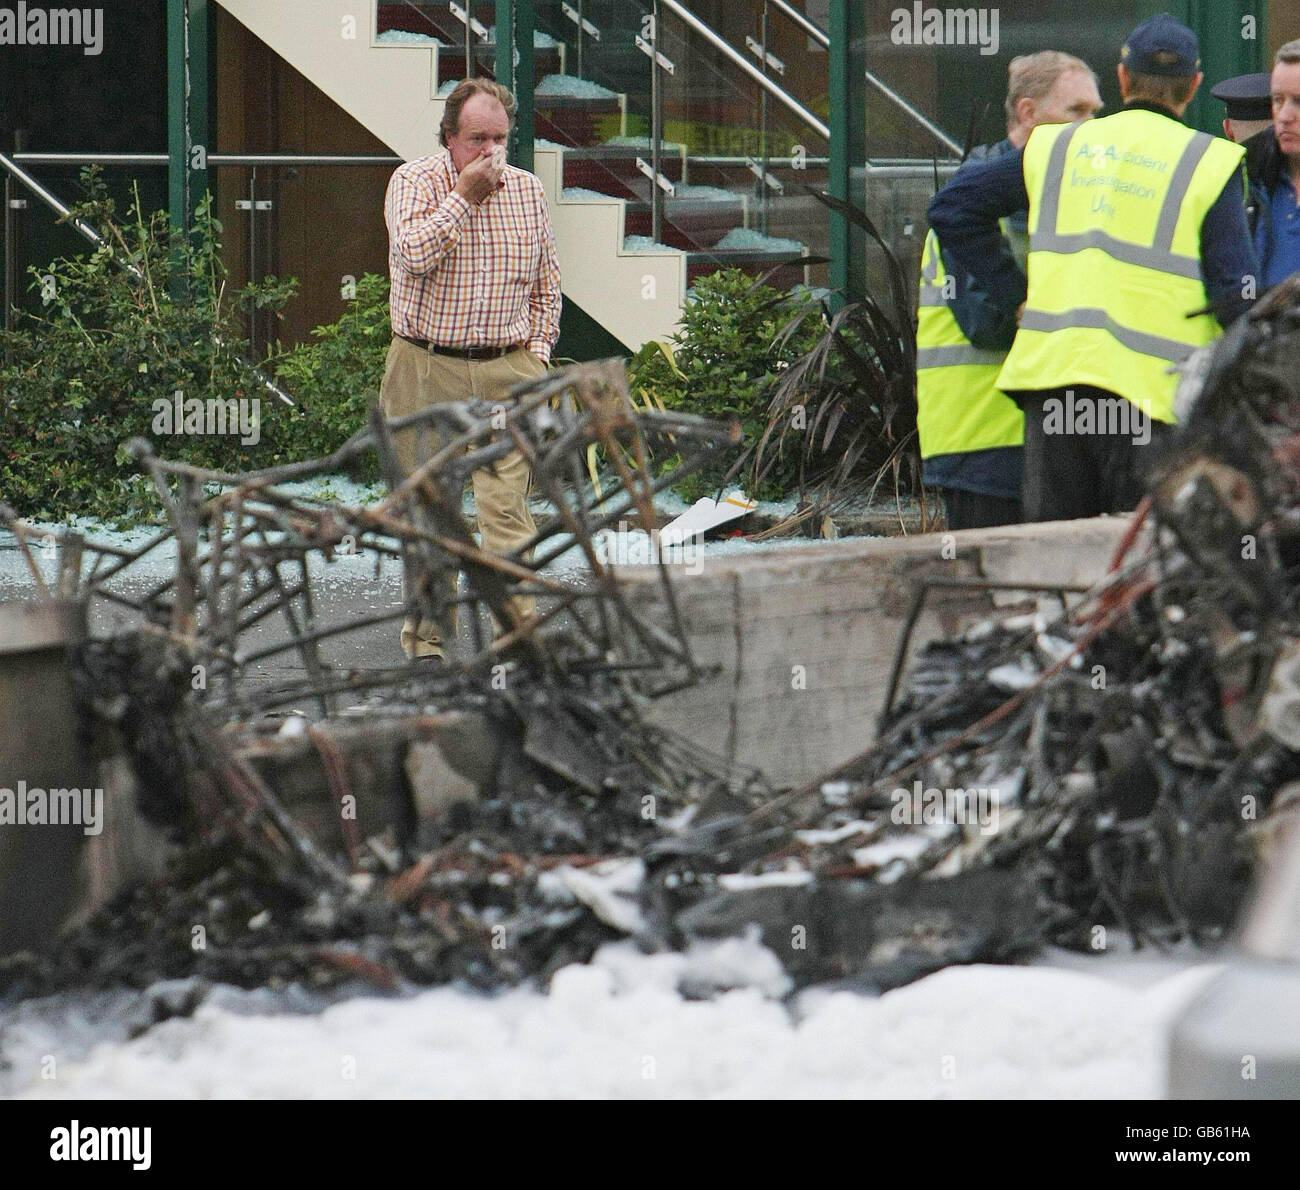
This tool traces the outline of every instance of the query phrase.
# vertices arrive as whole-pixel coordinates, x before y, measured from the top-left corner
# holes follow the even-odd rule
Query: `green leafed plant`
[[[755,452],[755,474],[788,474],[793,457],[800,491],[815,484],[823,486],[820,502],[832,501],[854,475],[871,476],[872,488],[888,478],[895,493],[921,491],[920,468],[915,429],[915,339],[907,280],[897,258],[864,212],[848,203],[806,187],[809,193],[862,229],[884,254],[889,293],[887,302],[869,295],[834,309],[829,301],[796,310],[777,337],[779,344],[798,343],[806,348],[772,387],[764,427]],[[809,343],[808,328],[817,328]]]
[[[812,324],[782,339],[780,333],[796,312],[809,308],[818,311],[815,301],[803,293],[785,294],[767,285],[756,285],[751,277],[739,269],[725,269],[697,280],[683,308],[680,328],[668,344],[648,343],[629,362],[629,385],[634,398],[656,400],[668,408],[716,418],[737,418],[743,427],[745,447],[752,450],[766,429],[768,408],[775,380],[811,347],[821,332]],[[761,480],[751,472],[738,474],[734,482],[759,498],[779,496],[797,480],[797,461],[792,453],[786,467],[779,464]],[[689,501],[716,491],[742,456],[744,447],[735,456],[721,458],[685,481],[679,491]],[[669,458],[663,465],[672,468],[677,461]]]
[[[314,328],[311,339],[276,359],[277,376],[299,402],[301,414],[288,416],[280,442],[282,450],[305,459],[330,454],[366,423],[366,403],[380,388],[392,335],[388,304],[389,282],[385,276],[367,273],[356,282],[356,292],[338,321]],[[374,459],[370,458],[367,478],[376,478]]]
[[[192,238],[172,237],[165,212],[143,213],[137,195],[122,221],[96,170],[83,174],[87,197],[71,214],[99,230],[108,243],[33,271],[32,289],[42,298],[39,310],[22,315],[14,331],[0,336],[5,365],[0,370],[4,431],[0,444],[0,496],[24,515],[58,518],[78,514],[117,518],[154,512],[148,485],[139,481],[121,446],[134,435],[151,439],[159,453],[215,468],[240,471],[279,462],[286,455],[276,436],[284,429],[275,400],[263,387],[256,368],[239,354],[245,342],[238,312],[247,303],[279,311],[292,294],[295,281],[271,279],[231,292],[220,256],[220,224],[206,198],[196,211]],[[257,442],[240,441],[255,435],[230,432],[178,432],[171,414],[178,391],[184,400],[259,400]]]

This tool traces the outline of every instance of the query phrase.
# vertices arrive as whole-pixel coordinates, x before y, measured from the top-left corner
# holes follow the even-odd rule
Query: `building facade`
[[[966,144],[999,139],[1007,63],[1017,54],[1053,47],[1083,56],[1098,72],[1108,109],[1119,104],[1113,66],[1126,31],[1161,8],[1172,10],[1200,33],[1207,82],[1188,119],[1214,132],[1221,116],[1207,86],[1227,75],[1265,68],[1276,45],[1300,33],[1300,1],[1100,0],[1073,11],[1047,0],[967,7],[846,0],[500,0],[451,6],[444,0],[121,0],[103,6],[102,46],[6,43],[0,28],[0,149],[65,202],[76,197],[78,164],[47,155],[153,154],[153,162],[103,166],[120,204],[136,185],[146,206],[179,208],[175,162],[201,148],[215,160],[181,180],[214,192],[232,283],[269,275],[298,277],[301,290],[280,321],[256,316],[249,329],[258,345],[296,342],[343,311],[350,279],[387,269],[382,197],[396,160],[436,150],[435,127],[446,91],[466,74],[507,74],[522,98],[516,160],[537,170],[548,190],[565,274],[566,318],[560,354],[588,357],[628,348],[671,330],[688,286],[700,274],[734,264],[783,286],[798,282],[872,292],[884,282],[878,250],[808,193],[810,189],[845,195],[863,209],[909,272],[920,258],[926,203]],[[11,181],[5,260],[12,302],[31,302],[25,272],[80,245],[19,182]],[[348,156],[374,159],[369,164],[222,163],[222,154]],[[498,18],[533,28],[508,57],[495,43]]]

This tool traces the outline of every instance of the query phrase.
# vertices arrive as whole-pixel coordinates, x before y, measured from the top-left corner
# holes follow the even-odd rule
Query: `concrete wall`
[[[800,784],[853,757],[870,744],[886,690],[895,650],[917,581],[927,577],[983,577],[1002,581],[1090,585],[1102,576],[1128,518],[1100,518],[1093,520],[844,542],[800,550],[774,550],[743,557],[706,558],[697,576],[675,568],[676,588],[699,663],[721,665],[720,673],[693,688],[660,701],[651,715],[657,722],[735,762],[761,768],[776,785]],[[913,637],[913,650],[939,635],[956,633],[996,611],[992,598],[984,592],[933,589]],[[621,574],[653,598],[654,576],[625,568]],[[1026,608],[1034,604],[1004,594],[999,602]]]
[[[679,251],[629,253],[622,250],[625,231],[624,203],[620,200],[563,200],[563,154],[559,150],[536,147],[534,153],[534,170],[545,188],[561,266],[563,292],[633,352],[650,339],[669,337],[677,327],[686,286],[686,257]]]
[[[436,151],[436,130],[445,103],[436,98],[438,79],[435,47],[400,45],[373,45],[374,4],[345,0],[218,0],[224,8],[391,149],[409,160]]]

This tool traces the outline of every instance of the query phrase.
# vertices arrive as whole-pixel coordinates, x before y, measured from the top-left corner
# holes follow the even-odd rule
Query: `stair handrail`
[[[685,23],[688,27],[701,36],[807,125],[829,142],[830,130],[828,125],[751,63],[724,38],[677,0],[660,0],[662,5]]]
[[[959,156],[964,152],[963,146],[871,71],[864,70],[866,80],[902,111],[946,147]],[[776,9],[799,26],[806,34],[828,49],[830,44],[829,34],[816,23],[785,0],[768,0]]]
[[[213,153],[206,155],[209,166],[360,166],[401,165],[407,160],[398,154],[308,154],[286,153]],[[11,160],[16,163],[62,165],[102,164],[107,165],[144,165],[157,166],[170,164],[170,155],[166,153],[109,153],[41,152],[24,151],[12,153]]]
[[[33,177],[21,168],[7,155],[0,153],[0,163],[11,175],[19,180],[39,199],[61,217],[69,219],[70,225],[96,247],[109,247],[108,242],[94,227],[77,217],[73,217],[70,209]],[[130,262],[124,262],[133,276],[141,277],[141,271],[138,266]]]
[[[823,47],[829,49],[830,41],[828,32],[810,18],[806,14],[795,8],[785,0],[769,0],[769,2],[783,14],[800,26],[808,36],[819,42]]]
[[[73,228],[97,248],[108,249],[117,263],[137,279],[144,276],[140,267],[122,256],[98,231],[85,221],[73,215],[70,208],[7,155],[0,153],[0,166],[20,182],[49,208],[62,218],[66,219]],[[257,366],[245,360],[264,387],[277,399],[292,408],[297,406],[294,400]],[[219,347],[224,344],[219,335],[214,338]],[[6,260],[6,270],[11,267]],[[7,293],[4,298],[8,307]]]

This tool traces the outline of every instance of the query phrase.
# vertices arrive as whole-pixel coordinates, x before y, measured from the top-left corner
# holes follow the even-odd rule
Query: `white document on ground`
[[[724,524],[744,516],[758,508],[756,502],[737,489],[719,501],[709,497],[702,498],[684,513],[663,527],[660,533],[661,546],[680,545]]]

